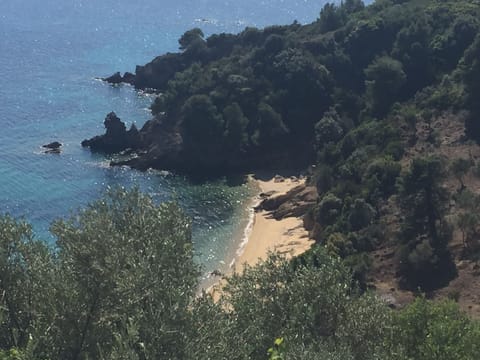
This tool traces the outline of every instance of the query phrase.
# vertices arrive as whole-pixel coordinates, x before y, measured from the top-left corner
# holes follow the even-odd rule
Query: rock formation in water
[[[81,143],[83,147],[89,147],[91,151],[109,154],[117,153],[128,149],[137,150],[141,146],[139,131],[133,123],[131,127],[127,132],[126,126],[113,111],[106,116],[104,123],[106,133],[103,135],[96,136],[90,139],[85,140]]]
[[[108,77],[101,79],[104,81],[114,85],[125,83],[133,85],[135,81],[135,75],[129,72],[125,72],[123,76],[122,76],[120,72],[116,72],[116,73]]]
[[[45,153],[52,154],[57,154],[61,153],[61,149],[62,145],[60,142],[56,141],[49,143],[42,146],[45,150]]]

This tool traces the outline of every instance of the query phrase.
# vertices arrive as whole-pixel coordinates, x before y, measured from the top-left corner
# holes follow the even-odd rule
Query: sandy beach
[[[233,271],[240,271],[245,263],[252,266],[261,260],[265,260],[270,251],[276,252],[284,255],[288,258],[299,255],[308,250],[313,245],[314,241],[309,238],[308,233],[303,226],[302,218],[290,217],[279,220],[274,219],[268,211],[255,211],[253,226],[249,235],[248,240],[243,249],[240,249],[239,254],[236,259]],[[295,179],[287,178],[280,182],[274,178],[267,181],[263,180],[255,180],[257,183],[262,193],[269,193],[273,192],[272,197],[283,195],[295,187],[304,183],[305,179]]]
[[[253,266],[262,260],[266,259],[269,252],[276,252],[281,254],[288,258],[300,255],[309,249],[315,242],[309,238],[308,232],[304,228],[302,218],[296,217],[289,217],[279,220],[274,219],[269,211],[261,210],[254,212],[253,224],[248,230],[246,241],[241,248],[237,251],[237,255],[231,266],[230,272],[241,272],[245,265]],[[305,179],[291,178],[282,178],[276,177],[269,180],[263,180],[253,179],[257,184],[261,193],[266,194],[273,198],[285,194],[294,188],[305,183]],[[214,298],[218,298],[222,282],[219,277],[219,283],[213,286],[210,290]]]

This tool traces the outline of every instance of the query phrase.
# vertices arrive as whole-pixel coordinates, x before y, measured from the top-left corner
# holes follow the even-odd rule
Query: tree
[[[165,203],[157,207],[150,198],[141,194],[136,190],[128,192],[119,189],[110,191],[105,198],[89,206],[77,216],[67,221],[59,221],[52,226],[52,231],[57,238],[60,284],[57,295],[59,305],[56,323],[56,338],[61,340],[58,346],[63,359],[98,358],[101,351],[107,354],[114,349],[118,341],[131,348],[138,356],[178,358],[187,332],[188,306],[196,285],[197,270],[193,263],[190,229],[190,224],[175,203]]]
[[[341,126],[342,122],[338,114],[335,109],[331,109],[325,113],[322,118],[315,126],[316,141],[315,145],[317,149],[322,149],[326,144],[331,143],[336,143],[341,140],[344,134],[344,130]]]
[[[278,95],[275,104],[275,109],[281,113],[286,125],[295,139],[303,139],[301,142],[313,140],[315,120],[316,122],[319,115],[326,111],[331,106],[331,95],[333,91],[333,84],[331,75],[327,68],[323,65],[309,52],[298,48],[287,48],[275,56],[273,63],[268,72],[273,86],[277,89],[283,90],[271,92]]]
[[[318,19],[321,33],[325,33],[334,30],[338,28],[343,24],[342,19],[342,15],[340,9],[333,3],[326,3],[320,13],[319,21]]]
[[[465,85],[466,99],[466,103],[467,107],[470,112],[465,124],[466,126],[466,134],[471,138],[477,141],[480,141],[480,102],[478,97],[480,92],[480,35],[477,35],[474,42],[467,50],[461,62],[460,67],[462,69],[463,81]]]
[[[261,102],[258,107],[258,130],[253,136],[253,141],[258,145],[279,147],[281,144],[277,142],[290,131],[289,130],[283,121],[281,114],[275,111],[272,106],[264,102]]]
[[[345,234],[337,232],[329,235],[326,241],[326,245],[325,246],[329,253],[334,256],[338,256],[343,259],[355,253],[354,247],[352,243]]]
[[[462,240],[464,248],[466,249],[470,248],[470,244],[472,240],[478,233],[477,228],[480,221],[478,214],[469,212],[465,212],[458,215],[457,223],[462,233]]]
[[[45,339],[49,339],[51,335],[49,328],[55,315],[54,287],[58,277],[54,272],[54,258],[45,243],[34,240],[31,226],[22,221],[17,221],[9,216],[1,216],[0,221],[0,349],[25,348],[32,345],[30,339],[34,338],[36,342],[41,342]],[[44,354],[52,347],[37,349],[38,357]]]
[[[265,261],[254,267],[245,267],[243,272],[235,274],[227,279],[218,304],[206,299],[199,299],[193,308],[195,318],[202,322],[202,326],[197,329],[201,333],[192,337],[190,358],[203,360],[238,359],[267,359],[267,351],[278,337],[284,338],[286,359],[351,359],[342,355],[355,354],[354,360],[364,360],[375,358],[385,358],[380,339],[391,320],[388,308],[372,296],[359,294],[351,289],[351,275],[338,259],[328,256],[324,249],[317,248],[315,259],[317,266],[298,261],[293,265],[279,256],[273,254]]]
[[[365,173],[363,181],[366,183],[369,191],[369,196],[372,200],[376,200],[380,197],[386,198],[395,192],[395,187],[397,178],[400,174],[401,170],[401,165],[390,156],[385,156],[378,159],[373,160],[368,166]]]
[[[352,231],[357,231],[361,229],[366,227],[372,223],[376,215],[375,209],[363,199],[356,199],[351,207],[350,212],[348,219],[349,224]]]
[[[24,360],[27,358],[25,354],[23,352],[16,349],[11,349],[7,351],[4,351],[0,350],[0,360]]]
[[[209,96],[205,95],[194,95],[185,102],[182,108],[183,118],[183,123],[185,131],[185,142],[191,152],[194,153],[198,151],[210,153],[216,151],[220,145],[224,130],[224,120],[217,108],[213,103]]]
[[[187,31],[182,35],[178,41],[180,46],[181,51],[182,50],[186,50],[196,43],[203,42],[204,35],[203,31],[199,28],[194,28],[192,29]]]
[[[362,0],[344,0],[341,6],[342,11],[347,15],[363,10],[365,6]]]
[[[408,27],[404,27],[398,32],[391,56],[402,62],[407,78],[405,86],[407,94],[412,95],[420,89],[432,81],[434,69],[432,56],[429,42],[429,38],[432,31],[428,18],[419,16],[419,18],[412,22]]]
[[[274,55],[282,51],[285,45],[285,38],[277,34],[270,34],[266,39],[264,44],[265,50],[266,50],[268,54],[270,54]]]
[[[314,172],[316,186],[319,193],[327,193],[331,189],[334,184],[334,173],[333,168],[326,164],[320,164],[315,167],[315,174]]]
[[[198,271],[193,261],[189,222],[175,204],[167,202],[157,207],[151,199],[135,190],[128,192],[118,189],[109,191],[106,197],[92,204],[70,219],[52,224],[52,232],[57,238],[55,251],[48,249],[44,243],[33,240],[29,226],[8,217],[0,218],[0,302],[0,349],[11,349],[15,347],[25,351],[29,359],[69,359],[103,358],[108,359],[183,358],[182,352],[190,329],[189,307],[196,288]]]
[[[406,80],[406,76],[404,72],[402,63],[390,57],[384,56],[373,61],[365,70],[367,93],[370,103],[372,109],[372,113],[376,116],[381,117],[385,116],[393,103],[397,100],[397,96],[399,93]]]
[[[457,217],[457,224],[461,230],[464,249],[467,250],[466,255],[474,255],[479,249],[479,235],[480,213],[480,196],[473,193],[466,189],[465,189],[456,196],[456,201],[462,211]]]
[[[248,137],[247,128],[249,121],[245,116],[240,106],[236,103],[232,103],[226,107],[223,111],[223,117],[225,120],[225,124],[226,128],[224,134],[226,140],[228,145],[227,146],[235,151],[241,150],[245,146],[248,144]]]
[[[400,194],[400,204],[405,214],[405,218],[401,231],[401,240],[403,244],[400,256],[400,270],[406,286],[413,288],[431,289],[446,284],[456,273],[455,265],[448,249],[448,243],[451,237],[451,229],[445,218],[446,207],[449,197],[441,183],[445,173],[443,165],[440,159],[432,157],[414,159],[409,170],[399,179]]]
[[[227,279],[217,302],[210,295],[196,296],[198,270],[193,263],[189,223],[176,204],[166,203],[156,206],[151,199],[135,190],[127,191],[116,189],[67,220],[58,221],[52,226],[58,245],[56,249],[49,249],[44,243],[33,240],[29,225],[6,216],[0,218],[0,327],[0,359],[12,360],[75,359],[114,359],[127,360],[157,359],[234,360],[267,358],[267,348],[278,338],[271,354],[289,359],[338,360],[475,359],[480,356],[480,324],[469,319],[451,302],[436,304],[420,299],[404,310],[392,311],[374,295],[357,291],[350,272],[341,260],[329,256],[324,248],[319,246],[291,262],[274,253],[255,267],[246,266],[242,273],[236,273]],[[338,234],[335,244],[343,243],[342,235]]]
[[[320,224],[325,225],[333,225],[337,219],[338,219],[342,212],[343,205],[343,201],[332,193],[327,193],[322,199],[319,203],[317,207],[317,220]]]
[[[459,310],[458,305],[450,301],[442,301],[437,303],[429,302],[423,298],[417,298],[415,302],[403,310],[394,314],[394,324],[391,341],[394,344],[398,344],[405,354],[405,359],[444,360],[465,360],[480,358],[480,345],[479,341],[480,329],[478,322],[472,322],[467,316]]]
[[[459,182],[460,184],[459,192],[463,191],[465,189],[464,178],[464,177],[473,165],[472,160],[470,159],[458,158],[453,161],[451,165],[451,170]]]

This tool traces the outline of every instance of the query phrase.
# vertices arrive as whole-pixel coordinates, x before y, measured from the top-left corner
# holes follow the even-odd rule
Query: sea
[[[37,238],[54,245],[55,239],[49,232],[50,224],[56,219],[69,217],[79,209],[101,197],[109,187],[121,186],[129,188],[137,186],[159,202],[176,199],[193,221],[193,239],[197,261],[202,265],[204,274],[225,266],[239,244],[235,242],[252,213],[248,209],[254,189],[247,184],[232,183],[228,178],[200,184],[194,183],[183,177],[164,171],[141,172],[127,168],[109,167],[109,157],[91,153],[79,145],[82,140],[104,132],[103,121],[106,114],[113,111],[130,126],[133,122],[140,128],[150,117],[151,96],[137,92],[130,86],[113,87],[95,79],[111,75],[117,71],[134,71],[137,64],[145,64],[158,55],[178,50],[178,38],[188,29],[199,26],[206,35],[225,32],[238,33],[248,26],[264,27],[273,24],[306,23],[317,19],[324,0],[23,0],[0,0],[0,212],[24,219],[31,224]],[[62,154],[44,154],[40,146],[53,141],[64,143]]]

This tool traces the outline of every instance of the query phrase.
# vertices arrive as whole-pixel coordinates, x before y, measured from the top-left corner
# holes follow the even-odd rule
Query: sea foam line
[[[241,239],[240,243],[236,251],[234,258],[229,265],[230,269],[233,269],[236,263],[236,260],[242,256],[249,241],[254,228],[255,222],[256,209],[260,204],[262,202],[262,198],[260,196],[261,191],[259,188],[258,194],[253,197],[251,202],[248,208],[248,221],[243,231],[243,235]],[[249,181],[255,181],[253,177],[249,176]]]

